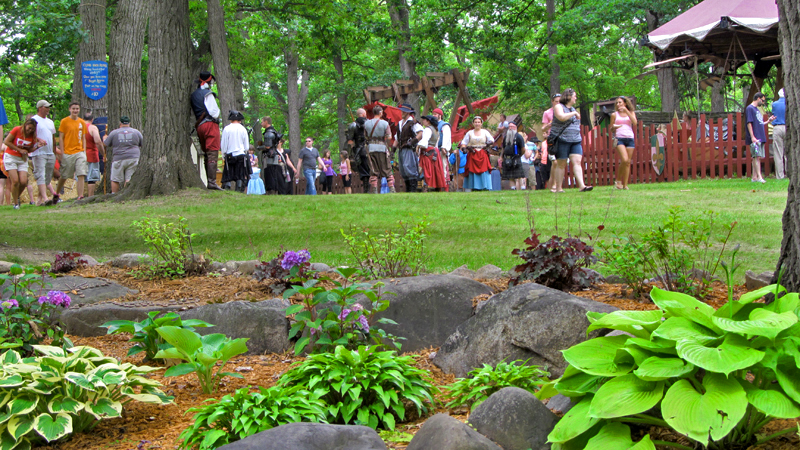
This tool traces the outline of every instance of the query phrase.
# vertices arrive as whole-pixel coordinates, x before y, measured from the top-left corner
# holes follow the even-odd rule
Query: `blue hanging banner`
[[[104,97],[108,89],[108,64],[104,61],[86,61],[81,64],[83,90],[87,97],[93,100],[98,100]]]

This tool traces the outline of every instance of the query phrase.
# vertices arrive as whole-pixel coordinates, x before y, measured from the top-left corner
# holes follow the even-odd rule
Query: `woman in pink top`
[[[628,190],[631,162],[635,149],[633,129],[637,126],[637,121],[631,100],[621,95],[616,101],[615,106],[616,111],[611,116],[611,127],[615,134],[616,140],[616,147],[621,159],[616,175],[615,188]]]
[[[351,165],[348,152],[345,150],[340,151],[340,173],[342,180],[344,188],[345,194],[352,194],[352,189],[351,185],[352,181],[352,176]]]

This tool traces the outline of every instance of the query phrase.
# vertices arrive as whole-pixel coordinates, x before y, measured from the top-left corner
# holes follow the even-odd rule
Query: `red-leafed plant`
[[[81,258],[82,254],[77,252],[70,252],[64,251],[56,254],[53,264],[50,271],[53,273],[66,273],[88,264],[87,259]]]
[[[512,277],[509,282],[509,286],[513,286],[525,280],[532,280],[537,283],[556,289],[564,290],[590,287],[598,278],[596,272],[587,270],[589,266],[596,262],[597,258],[593,256],[594,248],[590,245],[575,237],[569,236],[565,238],[555,235],[545,242],[540,241],[539,234],[532,230],[532,235],[524,241],[528,247],[524,249],[514,249],[511,253],[523,259],[524,263],[516,266],[514,271],[516,276]]]

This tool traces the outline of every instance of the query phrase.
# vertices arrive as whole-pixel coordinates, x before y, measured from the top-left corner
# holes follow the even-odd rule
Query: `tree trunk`
[[[786,109],[786,127],[785,150],[787,161],[786,170],[790,180],[788,190],[787,204],[783,217],[783,236],[780,255],[776,271],[783,270],[782,284],[791,292],[800,292],[800,155],[798,151],[800,147],[800,56],[797,51],[800,46],[800,4],[795,0],[778,0],[779,16],[779,36],[785,87]]]
[[[387,5],[393,27],[396,33],[396,49],[398,53],[399,66],[401,70],[407,78],[415,81],[419,81],[419,77],[416,73],[416,61],[407,53],[412,50],[408,3],[404,0],[388,0]],[[412,105],[415,110],[419,111],[419,95],[415,93],[407,95],[405,99],[398,99]]]
[[[340,48],[335,48],[333,54],[333,64],[336,71],[336,76],[335,80],[337,88],[337,117],[338,138],[339,150],[346,148],[346,135],[347,119],[350,117],[347,110],[347,93],[345,87],[345,83],[343,69],[343,63]]]
[[[106,0],[81,0],[79,8],[82,26],[88,34],[87,39],[80,44],[80,48],[75,61],[75,69],[73,78],[72,101],[81,103],[82,112],[93,112],[96,117],[106,116],[108,108],[108,95],[97,100],[91,99],[84,93],[82,85],[82,76],[81,63],[92,60],[107,61],[106,48]]]
[[[217,87],[223,125],[228,125],[228,110],[241,109],[237,103],[236,86],[237,81],[230,64],[229,50],[225,28],[224,15],[224,10],[219,0],[207,0],[207,24],[215,75],[217,82]]]
[[[290,44],[284,49],[284,53],[287,70],[287,120],[291,157],[296,168],[297,158],[302,147],[300,112],[301,107],[300,96],[298,89],[299,58],[294,37],[297,33],[293,32],[290,35]]]
[[[657,79],[661,98],[662,112],[677,112],[680,108],[680,99],[678,82],[673,69],[667,67],[657,72]],[[652,11],[648,11],[646,15],[646,19],[648,26],[648,31],[653,31],[660,26],[660,15]]]
[[[724,73],[721,74],[716,71],[713,73],[722,79],[711,88],[711,112],[713,113],[726,112],[725,97],[725,93],[726,79]]]
[[[189,72],[190,58],[192,49],[189,31],[189,21],[188,0],[149,0],[150,22],[148,41],[149,65],[147,83],[147,117],[143,134],[145,139],[138,165],[129,185],[117,196],[116,200],[139,199],[154,195],[167,195],[188,187],[203,187],[201,180],[193,164],[190,152],[190,123],[188,118],[191,114],[189,99],[192,89]]]
[[[548,54],[551,64],[550,87],[550,96],[561,91],[560,78],[560,66],[557,59],[558,47],[556,43],[550,43],[548,46]],[[546,0],[546,11],[548,19],[547,25],[548,39],[552,39],[551,33],[553,26],[553,20],[555,16],[555,0]]]

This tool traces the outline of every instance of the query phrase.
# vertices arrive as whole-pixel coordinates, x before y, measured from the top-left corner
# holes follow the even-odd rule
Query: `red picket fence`
[[[630,183],[646,183],[707,178],[738,177],[751,176],[752,162],[745,140],[746,127],[741,113],[727,114],[727,119],[707,120],[704,114],[698,119],[692,119],[688,126],[677,121],[658,128],[653,124],[645,128],[640,120],[635,135],[635,153],[632,161]],[[609,128],[586,127],[582,128],[584,154],[583,161],[585,183],[591,185],[614,185],[616,172],[620,159],[614,144],[613,134]],[[662,135],[664,163],[662,172],[658,174],[655,167],[651,137]],[[770,137],[765,146],[767,157],[762,159],[764,177],[770,174],[772,161],[769,150],[772,142]],[[570,175],[565,186],[575,186],[574,178]],[[698,139],[698,127],[701,131]]]

